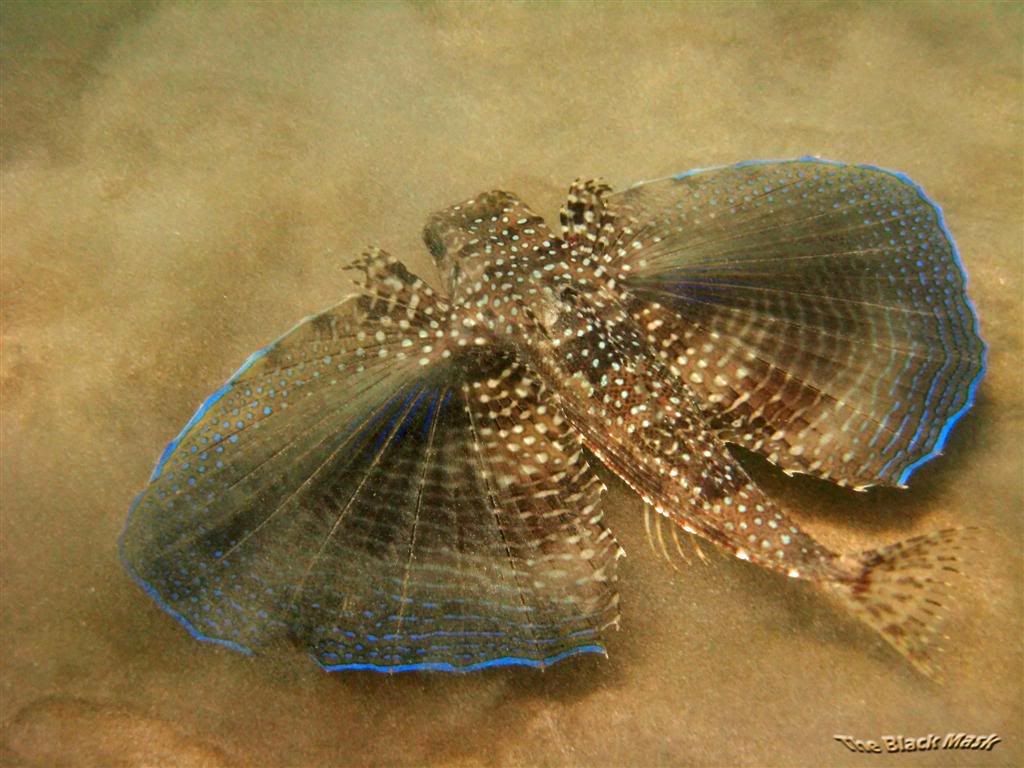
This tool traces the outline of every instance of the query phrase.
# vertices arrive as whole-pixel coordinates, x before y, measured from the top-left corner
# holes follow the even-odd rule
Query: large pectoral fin
[[[604,200],[615,216],[616,233],[606,251],[616,272],[637,300],[633,309],[675,370],[704,404],[723,438],[764,454],[787,470],[806,472],[849,485],[903,485],[917,467],[941,451],[952,424],[970,407],[984,367],[984,347],[965,288],[965,276],[939,210],[907,177],[873,168],[807,160],[753,163],[695,172],[635,187]]]
[[[259,354],[203,405],[162,458],[149,487],[137,498],[121,541],[122,556],[129,570],[152,597],[196,637],[250,652],[284,636],[305,646],[325,668],[464,670],[502,664],[543,665],[575,653],[601,650],[601,630],[618,618],[614,585],[617,544],[599,519],[600,484],[579,453],[579,440],[546,404],[544,391],[513,360],[500,356],[482,363],[462,358],[435,335],[444,303],[394,264],[383,271],[390,288],[367,292],[308,320]]]

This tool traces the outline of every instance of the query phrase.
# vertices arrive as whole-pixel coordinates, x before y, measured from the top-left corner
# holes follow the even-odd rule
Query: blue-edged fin
[[[643,323],[664,359],[706,407],[707,415],[724,439],[759,452],[788,471],[809,473],[847,486],[905,485],[916,468],[941,452],[953,424],[970,408],[984,369],[985,349],[966,290],[966,278],[940,209],[906,176],[876,168],[808,159],[753,163],[690,172],[604,196],[603,209],[614,217],[614,233],[603,253],[613,274],[635,296],[634,316]]]
[[[439,331],[447,302],[384,253],[373,253],[357,266],[364,275],[360,294],[310,319],[255,356],[202,406],[161,458],[150,485],[134,503],[120,543],[125,567],[151,596],[195,637],[249,653],[285,637],[305,647],[325,669],[463,671],[510,664],[544,666],[579,653],[602,652],[601,631],[618,620],[615,568],[619,547],[601,521],[599,503],[603,487],[580,453],[580,443],[529,373],[498,354],[485,366]]]

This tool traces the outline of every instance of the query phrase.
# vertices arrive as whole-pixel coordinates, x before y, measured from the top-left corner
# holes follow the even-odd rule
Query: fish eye
[[[574,306],[576,305],[580,296],[580,291],[575,285],[568,283],[563,283],[555,288],[555,293],[559,300],[566,302]]]

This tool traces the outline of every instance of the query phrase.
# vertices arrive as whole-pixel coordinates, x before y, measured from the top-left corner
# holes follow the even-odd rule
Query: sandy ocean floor
[[[1024,763],[1022,633],[1024,389],[1021,375],[1024,188],[1021,6],[1017,4],[547,5],[5,2],[0,10],[2,109],[2,572],[0,614],[0,764],[15,766],[748,766],[1019,765]],[[488,188],[509,188],[553,218],[570,181],[601,174],[617,187],[699,166],[806,153],[905,171],[941,203],[963,255],[991,358],[976,407],[955,429],[945,456],[915,474],[910,491],[853,494],[754,465],[753,472],[813,532],[836,549],[866,548],[949,525],[983,526],[961,610],[948,626],[945,686],[922,678],[871,634],[837,612],[814,591],[721,556],[676,571],[646,546],[639,501],[611,476],[606,518],[629,553],[620,570],[624,619],[603,657],[577,658],[548,670],[504,669],[464,676],[324,674],[298,650],[250,658],[194,641],[135,586],[119,566],[115,545],[127,511],[162,449],[195,409],[247,356],[307,314],[336,302],[350,285],[342,266],[370,243],[380,244],[435,280],[418,233],[428,213]],[[952,731],[1000,734],[992,752],[866,756],[847,752],[832,736],[923,735]]]

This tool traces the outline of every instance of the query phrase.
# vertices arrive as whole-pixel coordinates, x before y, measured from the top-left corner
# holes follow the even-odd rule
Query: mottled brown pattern
[[[727,168],[652,184],[654,205],[641,185],[618,197],[602,182],[576,182],[570,190],[558,237],[511,192],[489,192],[430,216],[423,241],[448,280],[441,295],[391,255],[373,248],[357,261],[358,293],[334,309],[308,319],[251,359],[203,405],[163,455],[150,484],[133,505],[121,545],[129,573],[195,636],[250,653],[283,635],[306,647],[326,669],[467,670],[506,664],[545,666],[577,653],[603,650],[603,630],[618,623],[615,561],[621,553],[597,508],[602,487],[581,454],[584,445],[660,515],[742,560],[828,587],[925,672],[930,668],[927,647],[943,614],[931,608],[950,586],[937,577],[909,578],[921,558],[955,557],[958,538],[945,530],[917,545],[842,556],[815,540],[758,487],[731,453],[730,440],[779,460],[779,444],[838,482],[862,481],[866,465],[888,478],[872,446],[878,435],[911,456],[901,467],[925,461],[969,402],[981,373],[983,349],[951,245],[932,205],[904,178],[860,167],[803,160]],[[805,288],[827,291],[867,345],[888,354],[889,366],[872,380],[849,376],[843,361],[855,361],[856,340],[819,375],[817,335],[835,333],[836,314]],[[704,273],[725,264],[734,275],[703,297]],[[852,430],[841,406],[874,416]],[[784,321],[780,339],[763,330],[764,319]],[[738,228],[704,225],[720,215],[739,219]],[[738,352],[750,342],[774,362]],[[691,304],[711,319],[704,325],[689,318]],[[958,361],[929,369],[930,359]],[[944,294],[927,286],[945,280]],[[941,424],[925,433],[925,418]]]

